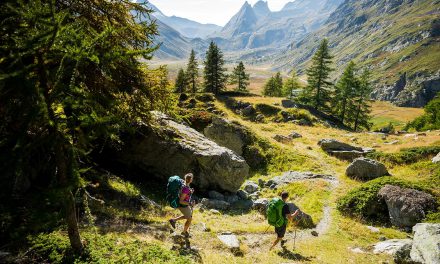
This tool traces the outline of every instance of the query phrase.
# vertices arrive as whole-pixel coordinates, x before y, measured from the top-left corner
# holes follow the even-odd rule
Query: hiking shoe
[[[172,219],[170,219],[169,222],[173,229],[177,228],[176,227],[176,221]]]
[[[184,231],[185,232],[183,232],[180,234],[186,238],[190,238],[191,237],[189,233]]]
[[[281,247],[285,247],[285,242],[286,244],[287,240],[281,240]]]

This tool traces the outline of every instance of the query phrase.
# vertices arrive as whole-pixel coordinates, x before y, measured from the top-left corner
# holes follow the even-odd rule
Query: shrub
[[[368,157],[382,162],[387,162],[398,165],[414,163],[423,159],[427,159],[435,155],[440,152],[440,146],[426,146],[422,147],[418,147],[410,148],[403,149],[396,153],[391,153],[375,152],[368,154]]]
[[[425,113],[425,114],[408,123],[404,129],[408,130],[412,128],[418,131],[424,131],[431,130],[440,129],[440,92],[439,92],[436,97],[432,100],[424,107]]]
[[[427,192],[425,188],[418,185],[402,181],[389,176],[387,177],[382,177],[365,183],[361,186],[351,191],[337,201],[337,209],[342,213],[350,216],[381,223],[389,223],[389,218],[388,209],[386,203],[378,198],[378,191],[384,186],[388,184],[407,188],[411,188]]]

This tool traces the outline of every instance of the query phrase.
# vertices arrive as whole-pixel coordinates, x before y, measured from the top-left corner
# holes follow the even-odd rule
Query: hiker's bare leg
[[[182,215],[176,218],[172,219],[174,221],[178,221],[184,219],[186,219],[184,215]]]
[[[277,237],[277,238],[274,242],[272,246],[270,248],[271,251],[279,242],[282,238]]]
[[[192,218],[188,218],[185,223],[184,228],[184,232],[188,232],[188,230],[192,221]]]

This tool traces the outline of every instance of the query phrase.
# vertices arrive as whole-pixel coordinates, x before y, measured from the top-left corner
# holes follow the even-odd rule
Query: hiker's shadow
[[[302,256],[301,254],[297,253],[294,252],[287,249],[288,248],[283,247],[282,250],[283,251],[278,252],[278,255],[283,258],[291,260],[300,261],[311,261],[311,258],[309,257]]]

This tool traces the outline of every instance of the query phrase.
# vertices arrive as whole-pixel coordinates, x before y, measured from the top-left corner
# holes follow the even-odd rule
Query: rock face
[[[340,159],[347,160],[353,160],[357,158],[362,157],[366,154],[370,152],[374,151],[373,149],[357,147],[353,146],[349,144],[345,143],[332,139],[323,139],[318,142],[319,146],[327,153]]]
[[[202,205],[209,209],[224,210],[225,210],[229,209],[231,205],[227,202],[222,200],[211,199],[203,198],[201,202]]]
[[[393,256],[393,259],[396,264],[415,264],[418,262],[415,262],[411,259],[410,254],[412,246],[412,241],[411,243],[407,243],[397,249]]]
[[[429,101],[433,99],[440,90],[440,72],[436,72],[438,73],[426,76],[423,74],[411,76],[407,76],[405,73],[401,75],[398,81],[392,85],[386,86],[378,86],[372,94],[373,99],[390,101],[399,106],[412,107],[424,107]]]
[[[385,166],[381,163],[374,160],[363,158],[357,158],[347,167],[346,171],[346,175],[352,178],[363,180],[369,180],[377,178],[382,176],[389,175],[389,174]]]
[[[194,185],[201,190],[223,190],[235,193],[240,187],[249,173],[249,167],[245,160],[229,149],[222,147],[207,138],[195,130],[185,125],[179,123],[165,115],[154,111],[152,115],[154,126],[141,125],[142,132],[125,140],[126,144],[122,150],[113,151],[110,156],[116,162],[143,173],[166,179],[172,175],[183,175],[191,171],[195,174]]]
[[[232,250],[239,250],[240,244],[239,240],[238,239],[234,234],[227,232],[226,232],[217,236],[222,243],[228,248]]]
[[[440,224],[435,224],[419,223],[413,227],[414,235],[413,244],[410,255],[412,260],[423,263],[440,264]]]
[[[213,118],[212,122],[209,126],[204,129],[205,136],[214,141],[218,144],[233,150],[236,154],[241,155],[243,154],[243,147],[250,143],[245,143],[250,141],[249,136],[245,129],[239,125],[232,123],[225,119],[221,118]]]
[[[440,151],[432,160],[433,163],[440,163]]]
[[[387,205],[390,217],[391,223],[396,226],[404,228],[408,228],[412,227],[419,222],[424,219],[428,210],[435,209],[435,199],[429,194],[417,190],[388,185],[381,188],[378,194],[380,198],[384,199]]]

